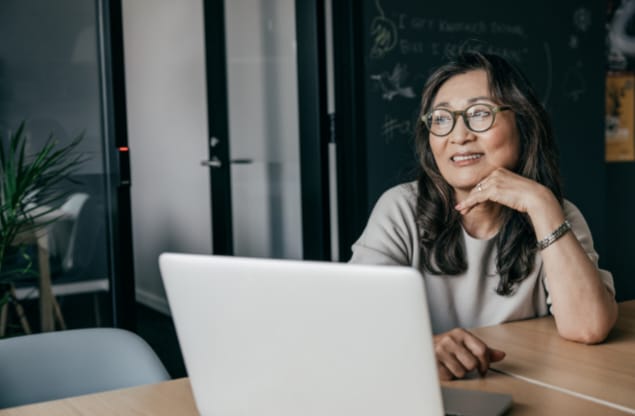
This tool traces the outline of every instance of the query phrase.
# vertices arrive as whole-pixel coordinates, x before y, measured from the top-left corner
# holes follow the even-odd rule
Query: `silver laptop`
[[[440,415],[447,414],[468,415],[500,415],[511,403],[511,396],[460,390],[447,391],[445,405],[438,379],[426,299],[421,276],[415,269],[404,267],[355,265],[336,263],[165,253],[159,257],[160,268],[197,407],[201,415],[308,416]],[[462,403],[461,392],[467,392],[468,403]]]

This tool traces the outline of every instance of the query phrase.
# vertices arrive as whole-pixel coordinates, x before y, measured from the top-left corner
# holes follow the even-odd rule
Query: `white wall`
[[[203,9],[201,0],[123,0],[123,14],[129,143],[131,161],[133,240],[137,301],[167,313],[168,308],[157,264],[158,255],[165,251],[212,253],[209,169],[200,166],[200,161],[207,158],[207,108],[204,55]]]

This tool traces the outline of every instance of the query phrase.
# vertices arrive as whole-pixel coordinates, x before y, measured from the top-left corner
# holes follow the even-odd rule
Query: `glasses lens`
[[[426,119],[427,121],[427,125],[431,133],[442,136],[447,134],[451,131],[454,124],[454,115],[450,111],[442,109],[436,109],[429,113]]]
[[[469,107],[465,110],[465,117],[470,129],[476,132],[482,132],[487,130],[493,125],[494,119],[494,113],[493,108],[487,105],[483,104],[476,104]]]

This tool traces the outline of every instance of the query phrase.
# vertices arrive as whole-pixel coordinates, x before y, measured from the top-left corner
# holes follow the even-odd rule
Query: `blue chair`
[[[139,336],[126,330],[110,328],[90,328],[28,335],[0,340],[0,408],[16,406],[98,392],[160,382],[171,379],[160,360],[150,346]]]

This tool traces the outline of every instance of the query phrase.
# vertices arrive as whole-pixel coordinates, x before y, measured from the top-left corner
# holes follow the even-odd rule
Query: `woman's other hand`
[[[440,334],[434,336],[434,341],[435,351],[438,367],[438,372],[440,380],[449,380],[466,377],[464,376],[473,370],[477,370],[483,377],[489,369],[490,363],[501,361],[505,356],[505,352],[488,347],[485,343],[465,329],[459,328],[455,328],[450,331]]]
[[[517,211],[536,216],[544,213],[545,208],[561,215],[560,204],[550,190],[537,182],[512,172],[504,168],[498,168],[480,181],[472,190],[455,208],[464,215],[477,205],[491,201],[508,207]]]

